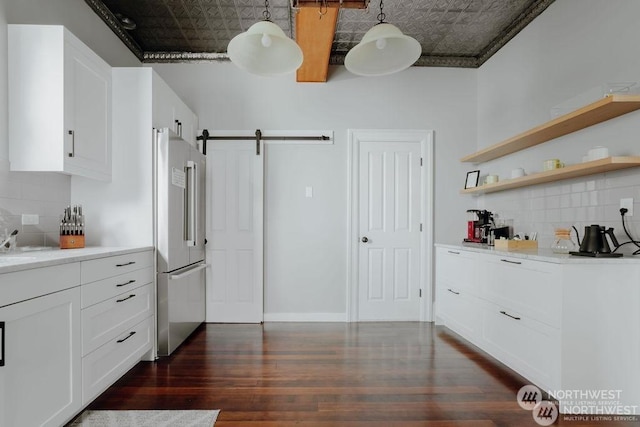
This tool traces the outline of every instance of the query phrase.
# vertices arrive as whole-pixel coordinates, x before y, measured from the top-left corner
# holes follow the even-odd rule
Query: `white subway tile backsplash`
[[[586,191],[586,186],[585,182],[576,182],[571,185],[571,192],[574,193],[578,192],[582,192]]]
[[[539,233],[540,247],[548,247],[553,241],[553,228],[575,226],[582,236],[585,225],[597,224],[614,228],[616,236],[621,243],[629,240],[623,231],[619,209],[620,198],[634,197],[634,217],[627,217],[627,228],[636,240],[640,240],[640,171],[636,169],[611,173],[530,187],[481,196],[479,200],[484,208],[496,213],[503,218],[513,218],[515,231],[528,233],[534,231]],[[633,245],[626,245],[623,253],[630,254],[633,250]]]
[[[548,209],[556,209],[560,208],[560,196],[554,195],[555,196],[551,196],[547,197],[546,201],[545,206]]]
[[[554,184],[549,186],[549,187],[545,189],[545,195],[548,196],[553,196],[560,195],[562,192],[562,188],[560,185]]]
[[[7,230],[19,229],[17,238],[18,246],[58,246],[59,218],[66,206],[70,205],[70,177],[65,174],[28,172],[11,172],[3,170],[0,174],[0,236]],[[22,213],[36,214],[40,216],[38,225],[21,225],[21,217]]]

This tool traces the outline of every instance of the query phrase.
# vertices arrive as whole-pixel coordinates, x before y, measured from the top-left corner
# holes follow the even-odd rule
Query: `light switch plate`
[[[312,198],[313,196],[313,187],[309,186],[308,185],[305,189],[305,196],[308,198]]]
[[[21,221],[22,225],[38,225],[39,223],[39,215],[37,214],[22,214],[22,218]]]

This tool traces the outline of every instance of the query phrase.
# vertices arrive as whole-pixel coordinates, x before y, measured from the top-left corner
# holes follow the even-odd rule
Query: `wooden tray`
[[[538,249],[538,240],[506,240],[496,239],[494,243],[495,243],[495,249],[508,251],[529,250]]]
[[[60,235],[60,249],[85,248],[85,235]]]

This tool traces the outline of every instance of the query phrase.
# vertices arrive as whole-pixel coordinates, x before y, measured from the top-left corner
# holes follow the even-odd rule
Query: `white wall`
[[[61,174],[39,173],[9,172],[8,132],[7,77],[7,23],[60,24],[64,25],[110,64],[114,66],[139,66],[140,63],[93,11],[81,0],[0,0],[0,236],[4,235],[4,230],[19,229],[18,245],[57,245],[59,216],[67,205],[73,202],[70,198],[70,177]],[[22,226],[20,219],[21,213],[36,214],[40,215],[40,224],[36,226]]]
[[[635,0],[558,0],[478,70],[478,148],[486,147],[551,119],[550,110],[555,106],[580,95],[596,93],[593,89],[608,82],[640,82],[640,56],[638,52],[640,3]],[[619,198],[634,197],[636,214],[631,224],[637,239],[640,229],[640,169],[621,171],[487,195],[479,198],[477,206],[496,212],[507,218],[514,218],[516,231],[543,233],[541,245],[550,246],[554,227],[576,225],[582,234],[583,226],[595,223],[615,227],[620,240],[627,240],[622,233],[619,210]],[[639,155],[640,112],[633,112],[626,115],[503,158],[480,165],[481,174],[494,173],[507,178],[512,168],[523,166],[527,172],[541,171],[544,159],[559,158],[567,164],[578,163],[590,148],[600,145],[608,147],[612,155]]]
[[[247,130],[251,134],[258,128],[265,130],[330,129],[335,130],[335,144],[326,146],[268,145],[266,157],[265,228],[265,313],[267,318],[278,318],[290,313],[315,314],[317,318],[343,318],[346,310],[347,178],[347,129],[427,129],[435,131],[436,241],[459,241],[464,233],[465,210],[473,206],[474,201],[457,195],[464,182],[465,167],[457,159],[474,149],[476,125],[476,70],[433,68],[412,68],[396,75],[379,78],[356,77],[341,67],[332,67],[328,83],[296,83],[293,75],[275,78],[256,77],[239,70],[232,63],[208,64],[154,64],[153,67],[198,115],[201,129]],[[305,198],[305,186],[313,186],[314,198]]]

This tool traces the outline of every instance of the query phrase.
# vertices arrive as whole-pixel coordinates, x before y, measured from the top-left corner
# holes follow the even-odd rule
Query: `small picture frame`
[[[465,184],[465,189],[477,187],[479,179],[480,172],[479,170],[475,170],[467,173]]]

